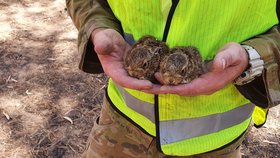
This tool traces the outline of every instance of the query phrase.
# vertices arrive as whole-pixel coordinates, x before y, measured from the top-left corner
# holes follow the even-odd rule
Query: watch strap
[[[239,77],[234,80],[234,84],[239,85],[243,85],[248,83],[254,80],[254,79],[262,74],[264,67],[264,62],[261,58],[257,51],[252,47],[248,45],[241,45],[246,51],[248,54],[249,62],[249,66]]]

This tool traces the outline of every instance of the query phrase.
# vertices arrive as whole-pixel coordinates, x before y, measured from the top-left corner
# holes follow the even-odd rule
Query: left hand
[[[166,93],[177,94],[183,96],[210,95],[221,89],[230,83],[236,78],[247,68],[248,64],[248,56],[246,51],[240,44],[236,43],[227,43],[223,48],[219,50],[213,61],[210,71],[202,75],[198,78],[190,82],[192,83],[173,86],[163,85],[154,85],[151,90],[145,90],[144,92],[156,94],[168,94]],[[158,72],[155,76],[160,82],[161,78]]]

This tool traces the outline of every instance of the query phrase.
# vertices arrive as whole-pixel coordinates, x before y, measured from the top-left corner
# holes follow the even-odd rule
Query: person
[[[256,107],[259,112],[253,118],[257,126],[261,126],[264,122],[267,109],[280,103],[279,69],[280,59],[280,41],[278,13],[279,2],[275,0],[258,0],[202,1],[192,0],[184,1],[174,0],[170,1],[128,0],[109,0],[105,1],[99,0],[66,0],[68,12],[79,32],[78,37],[78,50],[81,54],[81,60],[79,68],[88,73],[100,73],[104,72],[110,77],[100,115],[96,121],[89,137],[89,143],[83,158],[114,157],[124,158],[129,157],[149,158],[162,157],[219,157],[234,158],[241,157],[240,146],[249,128],[254,108]],[[144,35],[151,35],[165,42],[170,47],[191,45],[198,48],[204,60],[213,60],[211,70],[190,83],[174,86],[155,84],[146,80],[140,80],[130,77],[123,68],[123,58],[125,53],[131,49],[131,45]],[[161,76],[156,72],[155,76],[160,82]]]

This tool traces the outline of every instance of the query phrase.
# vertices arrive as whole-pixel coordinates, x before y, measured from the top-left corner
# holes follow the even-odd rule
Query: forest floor
[[[86,140],[93,124],[93,120],[99,113],[106,84],[107,78],[104,74],[94,75],[85,73],[79,70],[78,66],[80,58],[76,46],[77,32],[65,8],[65,1],[59,0],[0,0],[0,158],[45,158],[49,157],[56,158],[79,158],[86,147]],[[242,146],[242,151],[243,157],[254,158],[276,158],[280,157],[280,106],[271,109],[268,118],[266,125],[261,129],[252,128]]]

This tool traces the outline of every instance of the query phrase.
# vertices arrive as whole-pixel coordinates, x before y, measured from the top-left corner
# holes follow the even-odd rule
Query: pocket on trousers
[[[100,124],[100,117],[97,117],[94,123],[92,130],[88,139],[88,146],[86,152],[85,150],[85,154],[86,156],[82,158],[102,158],[102,157],[106,158],[111,156],[111,153],[114,149],[117,143],[117,141],[113,138],[117,135],[112,131],[116,131],[115,129],[116,127],[114,123],[112,122],[108,124]]]
[[[100,124],[98,119],[96,119],[94,126],[91,133],[90,141],[90,145],[86,153],[91,156],[86,158],[126,158],[137,157],[142,158],[146,157],[148,150],[148,146],[150,143],[148,139],[143,135],[139,134],[140,131],[131,131],[129,127],[121,124],[117,121],[110,124],[105,124],[107,125]]]
[[[94,122],[94,126],[92,127],[96,126],[97,127],[105,127],[110,125],[113,124],[113,121],[107,122],[109,121],[105,121],[103,120],[102,122],[99,115],[95,120]]]
[[[115,126],[113,122],[112,122],[105,124],[100,122],[100,117],[97,117],[95,121],[94,120],[94,124],[90,135],[92,138],[97,137],[102,137],[102,135],[111,135],[112,128],[116,128],[116,124]]]

